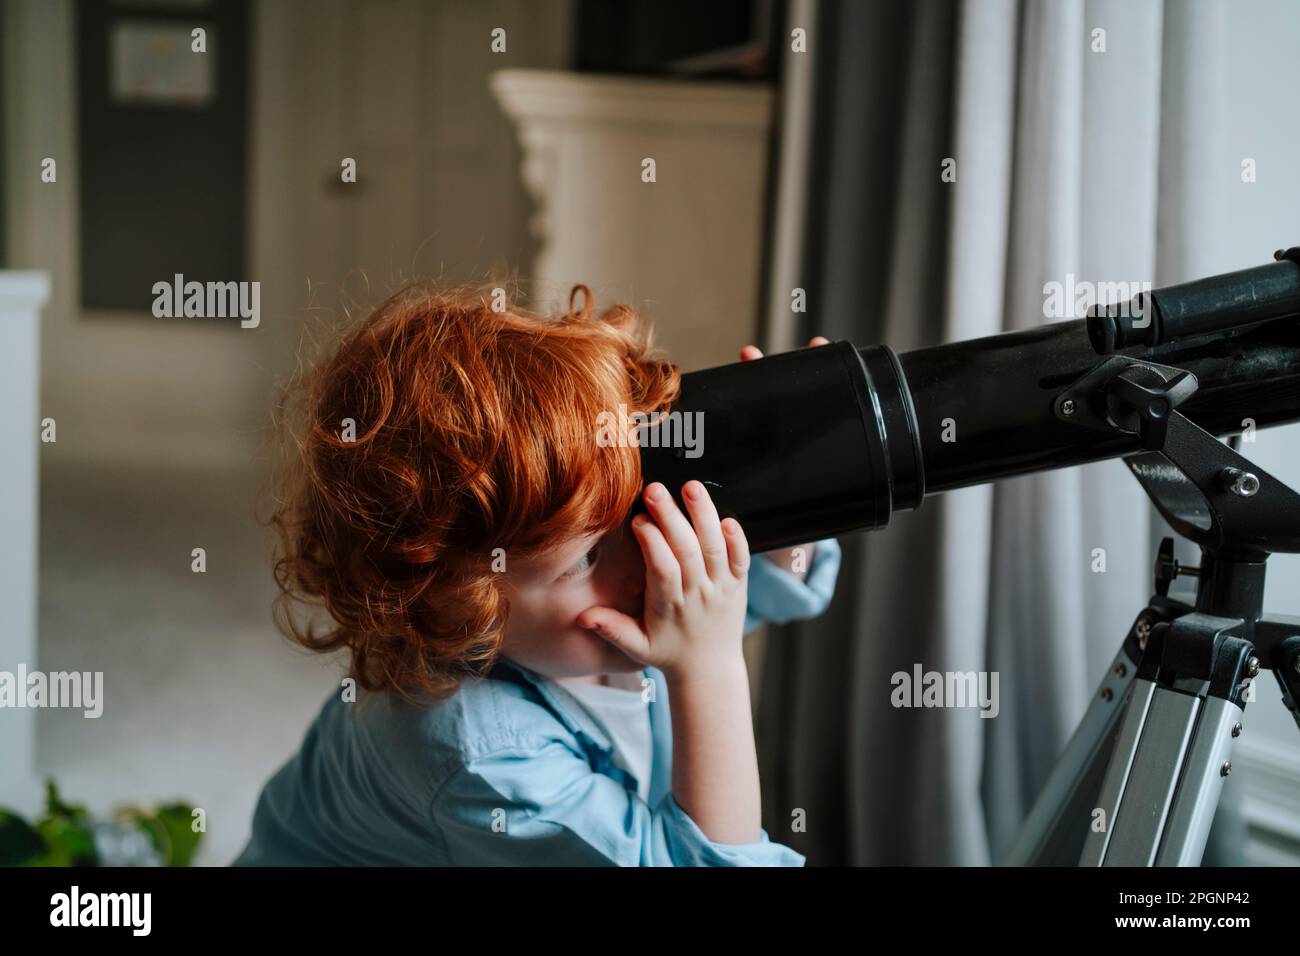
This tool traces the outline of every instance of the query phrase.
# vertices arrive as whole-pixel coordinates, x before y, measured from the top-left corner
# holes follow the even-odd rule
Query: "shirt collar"
[[[614,744],[601,727],[595,723],[574,697],[559,684],[513,661],[500,656],[487,676],[496,679],[514,679],[534,688],[546,704],[570,732],[579,737],[586,737],[602,751],[611,752]]]
[[[613,765],[613,743],[603,729],[591,720],[584,707],[562,686],[515,662],[499,656],[487,676],[492,679],[502,679],[532,687],[548,707],[588,753],[596,769],[622,779],[631,791],[636,789],[636,779]],[[671,724],[666,698],[667,687],[661,672],[654,668],[647,668],[645,673],[660,688],[650,706],[653,758],[649,800],[657,806],[671,785],[668,770],[671,760]]]

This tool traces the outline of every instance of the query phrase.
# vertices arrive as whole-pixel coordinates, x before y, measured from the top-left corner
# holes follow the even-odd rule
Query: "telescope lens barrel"
[[[681,393],[670,414],[646,427],[640,448],[644,480],[663,482],[681,505],[680,489],[687,480],[698,479],[708,488],[721,516],[733,516],[743,525],[751,550],[756,553],[851,531],[886,526],[894,508],[915,508],[924,493],[919,443],[907,391],[896,356],[883,345],[860,350],[843,341],[682,375]]]

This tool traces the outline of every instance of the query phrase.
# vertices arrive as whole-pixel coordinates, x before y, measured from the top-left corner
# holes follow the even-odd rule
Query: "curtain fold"
[[[1211,62],[1221,0],[1181,4],[1175,27],[1160,2],[1133,4],[1117,0],[921,0],[911,5],[822,0],[807,54],[816,58],[807,103],[814,113],[800,274],[810,304],[799,334],[885,343],[901,351],[1044,324],[1045,283],[1077,280],[1167,283],[1212,270],[1213,253],[1188,241],[1211,218],[1194,198],[1215,131],[1215,108],[1194,65]],[[838,596],[823,619],[773,630],[768,639],[758,720],[766,828],[819,864],[988,864],[1000,861],[1079,720],[1108,662],[1149,595],[1157,521],[1141,489],[1118,460],[966,488],[929,499],[882,531],[847,537]],[[998,672],[999,713],[981,718],[978,708],[898,709],[891,704],[892,674],[922,670]],[[946,159],[956,160],[956,182],[941,177]],[[790,831],[797,809],[807,828]]]

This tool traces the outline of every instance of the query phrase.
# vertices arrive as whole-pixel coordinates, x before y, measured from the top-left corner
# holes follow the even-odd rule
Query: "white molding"
[[[712,139],[720,135],[766,136],[770,121],[773,97],[770,87],[732,83],[687,81],[572,73],[552,70],[504,69],[490,75],[489,86],[509,114],[539,120],[555,120],[646,125],[668,125],[678,128],[697,126]]]
[[[656,323],[656,341],[682,368],[705,367],[733,362],[740,346],[755,341],[761,294],[759,279],[773,93],[767,86],[579,74],[558,71],[509,69],[491,74],[488,84],[512,125],[520,148],[520,176],[531,204],[529,226],[536,247],[531,272],[535,296],[563,309],[572,283],[589,284],[599,309],[618,301],[630,304]],[[654,158],[658,178],[644,179],[648,158]]]

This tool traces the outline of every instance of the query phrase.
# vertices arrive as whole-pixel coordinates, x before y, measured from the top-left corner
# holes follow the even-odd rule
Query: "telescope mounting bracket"
[[[1238,661],[1240,640],[1250,641],[1252,667],[1273,669],[1281,689],[1283,702],[1300,727],[1300,618],[1262,614],[1264,570],[1267,557],[1274,552],[1300,552],[1300,495],[1176,410],[1199,387],[1194,375],[1186,370],[1121,355],[1111,355],[1057,395],[1052,408],[1060,421],[1137,438],[1143,448],[1123,459],[1165,520],[1178,534],[1202,546],[1202,568],[1183,568],[1173,558],[1173,539],[1163,541],[1155,565],[1156,592],[1165,597],[1172,579],[1182,573],[1201,577],[1196,608],[1170,624],[1169,638],[1159,656],[1166,680],[1174,674],[1203,681],[1212,677],[1207,662]],[[1204,621],[1232,626],[1198,629]]]
[[[1280,688],[1282,702],[1300,727],[1300,618],[1263,613],[1267,558],[1274,552],[1300,552],[1300,496],[1215,435],[1236,423],[1214,410],[1216,388],[1201,393],[1193,371],[1136,358],[1138,347],[1297,315],[1300,303],[1295,271],[1266,268],[1229,282],[1202,282],[1171,288],[1145,321],[1123,324],[1100,312],[1090,318],[1088,334],[1101,359],[1089,370],[1053,381],[1052,413],[1058,423],[1101,432],[1098,451],[1119,455],[1174,531],[1201,546],[1200,567],[1185,567],[1175,559],[1173,537],[1161,541],[1154,568],[1156,591],[1130,630],[1093,701],[1034,806],[1008,859],[1012,863],[1107,865],[1195,865],[1201,861],[1237,737],[1259,672],[1271,668]],[[1183,574],[1197,577],[1194,604],[1170,596],[1170,584]],[[1087,828],[1089,814],[1104,809],[1107,827]],[[1256,292],[1262,289],[1275,309],[1256,309]],[[1300,264],[1300,246],[1274,256]]]
[[[1176,410],[1196,392],[1198,382],[1190,371],[1125,356],[1111,355],[1059,394],[1052,405],[1059,420],[1082,426],[1137,437],[1144,451],[1127,456],[1125,462],[1174,531],[1223,557],[1260,562],[1273,552],[1300,552],[1300,495]]]

